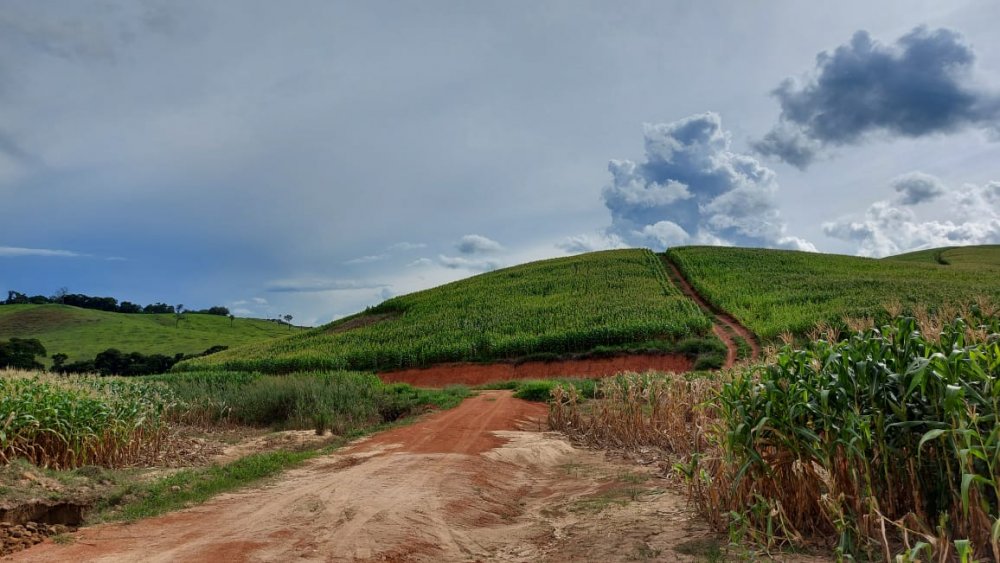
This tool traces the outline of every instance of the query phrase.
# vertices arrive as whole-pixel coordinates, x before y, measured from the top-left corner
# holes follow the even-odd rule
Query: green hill
[[[709,336],[712,322],[668,280],[659,257],[647,250],[619,250],[536,262],[480,275],[432,289],[394,298],[364,313],[284,339],[262,342],[181,363],[174,370],[214,369],[277,372],[330,369],[383,370],[455,361],[478,361],[523,357],[538,353],[561,354],[590,351],[600,346],[641,343],[657,339],[668,347],[688,337]]]
[[[116,348],[124,352],[156,353],[171,356],[177,353],[195,354],[216,345],[236,346],[287,335],[302,330],[267,320],[238,318],[232,321],[227,317],[214,315],[186,313],[178,324],[173,314],[134,314],[114,313],[54,304],[40,305],[0,305],[0,341],[14,337],[39,339],[50,355],[57,353],[67,354],[70,361],[92,359],[98,353],[109,348]]]
[[[948,247],[918,251],[885,258],[888,260],[896,260],[916,262],[928,262],[937,264],[978,268],[986,266],[1000,267],[1000,245],[979,245],[981,246]]]
[[[937,308],[942,305],[968,306],[979,296],[1000,304],[1000,246],[981,246],[958,248],[934,249],[881,260],[838,255],[775,250],[716,247],[683,247],[671,249],[666,253],[702,295],[718,307],[728,312],[764,340],[774,339],[785,330],[800,335],[820,322],[836,323],[846,317],[881,317],[885,315],[884,305],[897,301],[907,312]],[[942,264],[936,257],[941,257],[950,264]]]

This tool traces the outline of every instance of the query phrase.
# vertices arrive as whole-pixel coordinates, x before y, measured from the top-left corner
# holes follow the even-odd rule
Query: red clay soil
[[[510,540],[509,530],[497,537],[490,527],[503,522],[503,514],[517,515],[518,494],[531,494],[533,468],[490,459],[483,454],[505,445],[510,439],[496,435],[524,429],[536,431],[547,413],[547,405],[514,399],[509,391],[490,391],[468,399],[454,409],[429,415],[418,423],[388,431],[283,474],[280,480],[262,488],[223,495],[193,508],[129,524],[100,525],[80,530],[67,545],[49,541],[4,559],[17,561],[214,562],[225,561],[354,561],[465,560],[468,550],[480,547],[486,540],[500,544]],[[490,524],[477,532],[479,519]],[[473,484],[481,482],[486,490],[480,492]],[[564,471],[553,474],[564,479]]]
[[[672,279],[685,295],[694,301],[705,311],[714,317],[713,331],[725,344],[727,348],[727,357],[724,367],[731,368],[736,362],[738,350],[735,341],[730,335],[730,331],[742,337],[751,348],[751,360],[755,360],[760,356],[761,348],[754,334],[738,322],[735,318],[711,305],[700,295],[688,281],[677,266],[664,255],[662,260],[672,273]]]
[[[542,379],[556,377],[569,377],[592,378],[611,376],[628,371],[634,372],[659,371],[679,373],[689,371],[693,365],[692,359],[681,355],[630,355],[614,357],[546,362],[534,361],[517,364],[511,363],[480,364],[464,363],[441,364],[436,366],[381,373],[379,377],[386,383],[404,382],[415,386],[436,388],[452,384],[479,385],[495,382],[528,379]]]

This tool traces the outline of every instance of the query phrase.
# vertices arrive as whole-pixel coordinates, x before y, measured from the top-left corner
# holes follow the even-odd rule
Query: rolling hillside
[[[800,335],[820,322],[836,322],[846,317],[879,317],[885,314],[884,305],[897,301],[905,311],[933,308],[943,305],[968,306],[978,297],[985,297],[1000,303],[1000,246],[982,246],[929,250],[881,260],[838,255],[776,250],[716,247],[683,247],[670,249],[666,254],[681,270],[694,287],[713,304],[728,312],[764,340],[774,339],[785,330]],[[949,264],[941,264],[936,257],[944,258]]]
[[[710,337],[711,320],[670,282],[658,257],[648,250],[618,250],[536,262],[483,274],[436,288],[391,299],[361,314],[281,340],[262,342],[178,364],[174,370],[216,369],[279,372],[330,369],[388,370],[454,361],[481,361],[523,357],[538,353],[559,354],[591,351],[597,347],[660,341],[654,345],[666,349],[688,337]]]
[[[0,341],[14,337],[39,339],[51,355],[55,353],[66,353],[71,361],[91,359],[98,353],[109,348],[116,348],[124,352],[157,353],[172,356],[177,353],[194,354],[216,345],[235,346],[284,336],[302,330],[266,320],[237,318],[231,322],[229,318],[215,315],[186,313],[177,327],[173,314],[132,314],[114,313],[54,304],[41,305],[0,305]]]

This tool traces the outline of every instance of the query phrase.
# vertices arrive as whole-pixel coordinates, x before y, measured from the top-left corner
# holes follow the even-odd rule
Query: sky
[[[687,2],[507,1],[502,2],[170,1],[0,0],[0,290],[49,295],[60,289],[136,302],[228,307],[239,316],[293,315],[295,324],[319,325],[389,298],[504,266],[598,249],[706,244],[770,247],[879,257],[932,246],[1000,243],[1000,4],[991,1]]]

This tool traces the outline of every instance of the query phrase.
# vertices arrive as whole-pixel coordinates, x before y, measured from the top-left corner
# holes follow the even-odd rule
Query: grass
[[[0,340],[6,340],[12,337],[40,339],[50,356],[55,353],[66,353],[70,362],[95,358],[96,354],[110,348],[116,348],[123,352],[135,352],[173,356],[178,353],[195,354],[217,345],[232,347],[294,334],[302,329],[260,319],[235,318],[231,321],[226,317],[214,315],[186,313],[177,327],[173,314],[128,314],[107,312],[55,304],[40,305],[0,305]]]
[[[921,262],[955,266],[959,268],[966,267],[978,268],[984,265],[1000,267],[1000,245],[981,245],[979,246],[957,247],[948,247],[932,249],[908,253],[887,258],[886,260]]]
[[[359,316],[279,340],[258,343],[178,364],[174,371],[207,369],[288,373],[298,371],[342,369],[363,370],[388,370],[453,361],[487,361],[519,358],[539,353],[562,354],[585,352],[601,347],[659,340],[670,342],[710,335],[711,321],[671,283],[657,257],[647,250],[619,250],[542,261],[491,272],[421,292],[391,299]]]
[[[874,259],[790,251],[738,248],[706,247],[681,247],[670,249],[666,254],[681,270],[694,287],[708,300],[734,317],[765,341],[774,341],[784,332],[801,337],[821,323],[842,327],[846,318],[869,318],[880,322],[888,320],[887,304],[897,302],[904,313],[913,314],[928,303],[936,307],[968,305],[979,297],[1000,303],[1000,285],[996,281],[1000,275],[1000,247],[978,247],[943,250],[945,257],[964,257],[960,264],[943,265],[929,259]]]

